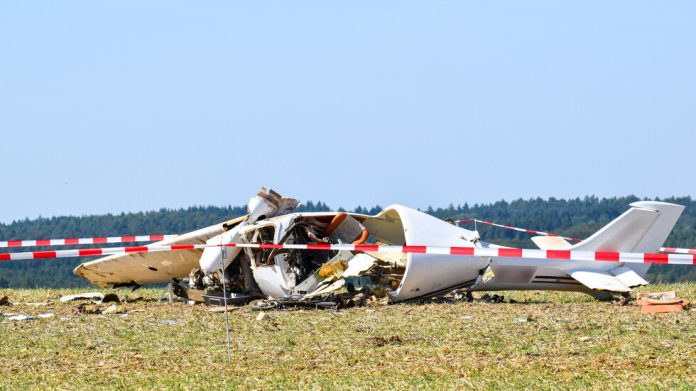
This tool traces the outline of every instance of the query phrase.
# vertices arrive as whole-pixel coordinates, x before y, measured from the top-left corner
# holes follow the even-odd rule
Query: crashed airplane
[[[462,257],[434,254],[334,251],[313,251],[296,249],[223,247],[226,244],[306,244],[317,243],[354,244],[454,246],[480,248],[499,248],[504,247],[482,241],[478,232],[465,229],[406,206],[393,204],[374,216],[342,212],[294,212],[300,202],[263,189],[248,202],[248,215],[155,243],[151,245],[192,244],[210,244],[208,248],[166,252],[143,252],[113,255],[78,265],[73,273],[101,286],[133,286],[173,282],[177,295],[196,301],[215,303],[226,291],[228,299],[246,301],[257,298],[300,302],[365,292],[397,302],[445,295],[453,291],[551,290],[584,292],[598,298],[606,298],[618,294],[627,295],[633,287],[647,284],[644,277],[650,265],[583,261],[553,261],[504,257]],[[652,201],[634,202],[627,211],[585,240],[573,245],[558,237],[539,236],[531,239],[541,250],[558,250],[655,252],[661,247],[684,209],[681,205]]]

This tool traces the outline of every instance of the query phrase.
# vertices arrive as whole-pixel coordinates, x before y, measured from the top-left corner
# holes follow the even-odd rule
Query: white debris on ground
[[[35,319],[35,317],[27,315],[13,315],[15,316],[11,316],[7,317],[7,320],[12,321],[24,321],[31,320]]]

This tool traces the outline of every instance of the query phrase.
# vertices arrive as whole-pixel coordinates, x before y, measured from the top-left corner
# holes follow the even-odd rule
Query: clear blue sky
[[[0,6],[0,158],[3,172],[0,221],[39,216],[76,215],[202,205],[241,205],[263,185],[304,200],[323,200],[333,207],[398,203],[419,207],[536,197],[696,195],[696,3],[689,1],[478,2],[442,1],[289,2],[121,1],[3,2]]]

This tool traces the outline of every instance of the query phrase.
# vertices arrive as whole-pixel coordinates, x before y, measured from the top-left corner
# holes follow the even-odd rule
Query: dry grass
[[[542,292],[503,292],[506,297],[520,301],[516,304],[462,303],[368,307],[339,311],[299,311],[269,312],[264,320],[256,321],[257,314],[246,307],[231,313],[233,364],[226,364],[224,314],[208,312],[208,307],[157,303],[160,291],[116,292],[127,297],[127,316],[76,314],[76,303],[58,303],[59,296],[76,291],[35,290],[3,290],[0,296],[8,295],[15,306],[0,307],[0,311],[35,315],[52,311],[56,317],[29,321],[0,321],[0,388],[124,389],[143,388],[191,389],[232,388],[246,389],[369,388],[409,389],[418,388],[490,388],[693,389],[696,382],[696,335],[693,310],[675,314],[641,315],[637,307],[598,302],[582,294]],[[675,289],[685,298],[696,300],[696,284],[650,286],[653,291]],[[515,320],[524,316],[533,319],[527,323]],[[39,307],[28,303],[47,302]]]

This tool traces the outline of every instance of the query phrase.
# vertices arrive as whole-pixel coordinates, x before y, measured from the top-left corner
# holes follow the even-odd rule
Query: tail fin
[[[682,205],[653,201],[639,201],[631,204],[631,208],[587,239],[573,246],[571,250],[598,251],[649,252],[657,252],[664,243],[684,209]],[[648,271],[649,265],[631,264],[629,267],[642,276]]]

